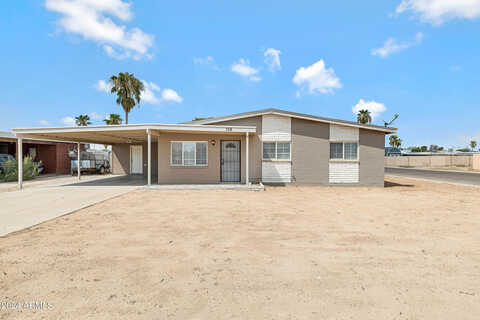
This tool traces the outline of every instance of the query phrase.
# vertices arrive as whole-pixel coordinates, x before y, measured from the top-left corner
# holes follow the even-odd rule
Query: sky
[[[129,123],[177,123],[191,120],[195,117],[219,116],[273,107],[290,111],[354,121],[358,110],[367,108],[372,114],[375,125],[399,115],[394,124],[405,146],[437,144],[448,147],[465,146],[471,139],[480,140],[480,59],[480,46],[477,41],[480,28],[480,0],[304,1],[207,1],[44,0],[2,1],[0,15],[1,67],[0,130],[27,127],[70,126],[78,114],[89,114],[94,124],[100,125],[107,114],[118,113],[124,118],[123,111],[109,91],[108,78],[121,72],[130,72],[145,83],[141,104],[129,113]]]

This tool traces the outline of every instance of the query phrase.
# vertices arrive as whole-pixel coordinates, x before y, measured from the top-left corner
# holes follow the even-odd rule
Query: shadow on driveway
[[[384,186],[385,188],[400,187],[414,187],[414,185],[410,184],[402,184],[389,181],[385,180],[384,182]]]
[[[80,187],[84,186],[89,187],[116,186],[143,186],[147,184],[147,179],[143,176],[138,176],[128,175],[126,176],[117,176],[94,180],[88,181],[72,183],[63,185],[64,186],[71,186]]]

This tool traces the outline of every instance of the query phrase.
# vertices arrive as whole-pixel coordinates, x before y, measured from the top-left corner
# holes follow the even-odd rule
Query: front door
[[[221,141],[221,153],[220,157],[221,165],[221,182],[240,182],[240,174],[241,170],[240,163],[240,141]]]
[[[143,149],[141,145],[131,145],[130,148],[130,174],[143,174]]]

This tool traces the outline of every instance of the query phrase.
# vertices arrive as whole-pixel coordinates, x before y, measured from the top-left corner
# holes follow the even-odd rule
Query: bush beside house
[[[5,162],[5,167],[0,172],[0,182],[10,182],[18,180],[18,166],[17,161],[10,160]],[[33,179],[39,175],[39,169],[41,162],[34,162],[31,156],[26,156],[23,161],[23,180],[29,180]]]

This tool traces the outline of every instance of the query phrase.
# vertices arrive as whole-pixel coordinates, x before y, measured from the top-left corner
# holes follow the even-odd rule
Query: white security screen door
[[[240,141],[221,141],[221,182],[241,182],[241,174]]]
[[[143,174],[143,149],[141,145],[133,145],[131,146],[130,147],[130,173],[133,174]]]

